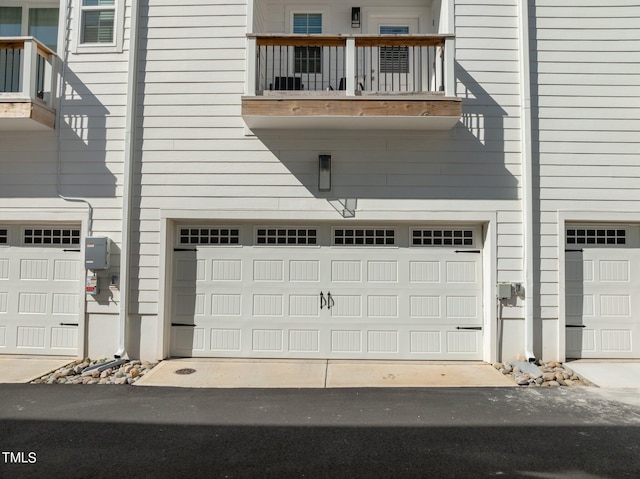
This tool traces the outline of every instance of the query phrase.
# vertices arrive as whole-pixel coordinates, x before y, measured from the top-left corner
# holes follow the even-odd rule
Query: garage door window
[[[626,243],[626,230],[624,229],[587,228],[571,228],[567,230],[567,245],[625,245]]]
[[[3,245],[8,243],[8,230],[3,228],[0,228],[0,245]]]
[[[414,246],[474,246],[474,239],[473,230],[467,229],[431,229],[413,228],[411,235],[411,244]]]
[[[260,227],[256,229],[256,245],[317,245],[317,229],[313,228],[272,228]]]
[[[239,243],[240,233],[238,228],[221,227],[217,228],[181,228],[179,236],[180,238],[180,244],[215,245],[238,245]]]
[[[396,231],[393,229],[355,228],[341,229],[334,229],[333,240],[333,245],[364,246],[391,246],[396,244],[395,241]]]
[[[25,245],[80,245],[80,229],[70,229],[48,228],[44,227],[42,228],[28,228],[23,230],[23,241]]]

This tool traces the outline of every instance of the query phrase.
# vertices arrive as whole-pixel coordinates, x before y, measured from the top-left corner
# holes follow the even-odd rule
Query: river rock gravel
[[[493,367],[501,372],[505,375],[512,377],[515,383],[520,386],[537,387],[556,387],[563,386],[567,387],[584,386],[594,386],[594,384],[583,378],[576,373],[569,367],[559,362],[554,361],[536,363],[539,373],[527,373],[523,372],[517,367],[517,363],[494,363]]]
[[[33,384],[103,384],[128,385],[133,384],[156,366],[159,362],[154,362],[135,360],[128,360],[123,364],[106,369],[102,371],[94,370],[88,375],[82,377],[82,372],[88,367],[109,362],[105,359],[97,360],[87,358],[77,360],[30,382]]]

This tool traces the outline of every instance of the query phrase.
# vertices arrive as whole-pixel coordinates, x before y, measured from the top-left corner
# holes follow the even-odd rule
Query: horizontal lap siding
[[[492,160],[499,159],[515,183],[518,200],[493,204],[488,209],[498,209],[497,282],[521,282],[523,278],[522,267],[523,249],[520,192],[521,158],[518,32],[517,9],[516,2],[511,0],[499,0],[488,2],[479,2],[472,0],[455,0],[457,95],[463,99],[463,128],[456,129],[457,141],[450,143],[458,150],[449,154],[455,158],[467,157],[473,167],[486,168],[484,175],[492,175]],[[477,138],[482,146],[468,149],[460,139],[462,130],[468,136]],[[504,318],[522,318],[522,309],[518,307],[504,308],[503,314]]]
[[[153,255],[158,254],[160,238],[160,210],[180,209],[209,212],[213,219],[219,210],[250,210],[259,218],[267,211],[291,211],[291,218],[306,218],[311,214],[333,212],[332,207],[317,194],[317,159],[319,153],[330,152],[333,159],[333,196],[358,197],[360,210],[385,217],[387,211],[499,211],[499,280],[520,282],[522,250],[519,191],[520,163],[519,102],[516,15],[514,1],[493,2],[490,9],[475,2],[456,2],[458,94],[463,98],[463,122],[450,132],[279,131],[248,137],[240,114],[241,97],[245,87],[245,18],[238,12],[245,7],[243,2],[190,3],[149,2],[142,9],[141,43],[147,47],[138,69],[144,76],[144,88],[138,100],[139,144],[142,150],[138,194],[141,210],[141,269],[140,294],[142,314],[154,314],[158,299],[154,294],[159,274]],[[272,29],[276,15],[284,14],[284,4],[255,11],[257,28],[268,20]],[[496,50],[488,56],[487,45]]]
[[[531,35],[531,47],[537,62],[532,65],[533,84],[539,96],[537,104],[540,170],[541,242],[541,296],[542,318],[555,318],[558,314],[558,285],[557,256],[562,250],[564,233],[557,231],[557,210],[636,211],[640,206],[638,155],[640,151],[640,65],[638,58],[640,50],[640,5],[633,1],[614,0],[607,2],[586,1],[557,2],[549,0],[530,1],[530,13],[535,16],[535,35]],[[598,213],[600,219],[606,218],[606,213]]]

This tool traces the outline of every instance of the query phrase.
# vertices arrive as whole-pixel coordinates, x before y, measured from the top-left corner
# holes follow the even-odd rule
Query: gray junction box
[[[85,269],[90,270],[105,270],[109,268],[110,250],[110,238],[104,237],[85,237]]]

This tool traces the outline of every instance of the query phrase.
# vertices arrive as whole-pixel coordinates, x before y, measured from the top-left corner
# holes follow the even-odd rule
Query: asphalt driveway
[[[516,388],[348,389],[215,389],[0,384],[0,450],[13,454],[0,457],[0,478],[56,477],[77,478],[123,477],[336,478],[417,477],[421,478],[516,477],[562,478],[636,478],[640,469],[640,408],[602,398],[585,388],[521,389]]]

